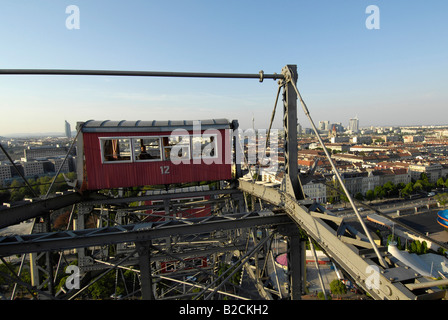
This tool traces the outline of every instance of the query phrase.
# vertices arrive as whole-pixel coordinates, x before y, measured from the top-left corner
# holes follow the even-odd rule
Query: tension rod
[[[310,114],[308,109],[299,92],[294,81],[291,81],[291,75],[292,71],[290,69],[287,81],[290,81],[292,84],[302,105],[303,110],[308,119],[317,138],[324,151],[325,154],[330,164],[337,179],[341,185],[361,225],[373,249],[377,256],[380,263],[383,268],[388,269],[387,264],[379,251],[362,218],[358,211],[358,210],[339,173],[318,131]]]
[[[61,69],[0,69],[0,74],[3,75],[85,75],[108,76],[133,76],[156,77],[184,77],[207,78],[224,78],[259,79],[260,83],[265,79],[271,79],[275,80],[284,78],[284,75],[275,73],[271,74],[266,74],[262,71],[256,74],[234,73],[209,73],[187,72],[172,72],[150,71],[134,71],[112,70],[83,70]]]

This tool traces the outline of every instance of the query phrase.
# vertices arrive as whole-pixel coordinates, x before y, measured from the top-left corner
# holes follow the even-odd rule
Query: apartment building
[[[320,203],[326,203],[327,201],[327,188],[325,184],[323,178],[317,178],[316,176],[316,179],[314,179],[307,183],[302,186],[306,197]]]
[[[403,139],[404,143],[410,143],[421,142],[425,141],[425,137],[420,135],[407,135],[409,136],[404,136]]]
[[[48,158],[48,160],[51,164],[50,167],[51,167],[50,171],[65,173],[72,171],[74,171],[72,168],[72,157],[68,157],[66,161],[64,163],[64,157],[56,157],[52,158]],[[62,169],[61,167],[62,164]]]
[[[44,169],[44,161],[23,161],[22,164],[23,172],[25,176],[25,177],[29,177],[38,176],[44,174],[45,170]]]
[[[41,158],[54,157],[67,155],[66,154],[68,150],[68,147],[61,147],[45,146],[43,147],[29,147],[26,149],[24,149],[24,156],[25,160],[29,160]],[[73,151],[72,154],[74,154]]]
[[[374,190],[376,186],[381,186],[385,184],[390,181],[394,184],[402,183],[406,184],[411,182],[411,174],[405,169],[388,169],[384,170],[371,170],[351,172],[345,172],[341,173],[341,177],[343,180],[346,187],[350,194],[355,195],[358,193],[365,195],[368,190]]]
[[[416,180],[420,179],[422,173],[426,174],[428,178],[428,181],[432,183],[436,183],[439,178],[448,175],[448,168],[439,163],[420,163],[416,164],[409,164],[409,170],[412,179]]]
[[[11,166],[11,165],[0,163],[0,186],[3,186],[6,179],[10,179],[12,177]]]

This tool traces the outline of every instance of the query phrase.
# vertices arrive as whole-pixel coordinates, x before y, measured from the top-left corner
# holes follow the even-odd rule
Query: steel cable
[[[305,102],[304,102],[300,93],[297,88],[296,84],[288,78],[294,88],[301,103],[304,112],[310,122],[314,132],[328,159],[336,176],[344,191],[356,215],[378,258],[380,263],[384,268],[388,268],[387,264],[381,255],[363,220],[356,207],[353,200],[344,183],[324,143],[316,127],[307,107]],[[292,73],[292,72],[289,68],[289,72]]]

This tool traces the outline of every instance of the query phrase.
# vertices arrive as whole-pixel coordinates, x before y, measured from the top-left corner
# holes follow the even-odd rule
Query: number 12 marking
[[[167,174],[171,173],[169,171],[170,167],[168,166],[160,166],[161,172],[162,175]]]

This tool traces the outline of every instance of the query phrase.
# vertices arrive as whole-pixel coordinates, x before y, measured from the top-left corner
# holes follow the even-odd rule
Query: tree
[[[0,282],[2,285],[2,291],[5,290],[7,291],[12,289],[14,283],[9,280],[9,278],[3,276],[3,274],[11,276],[11,270],[16,276],[18,273],[19,267],[9,262],[6,262],[6,264],[1,263],[0,266]],[[31,275],[28,268],[24,268],[21,273],[20,276],[20,280],[26,283],[30,283],[31,281]],[[19,288],[22,294],[23,293],[29,294],[28,293],[28,291],[23,286],[19,284]]]
[[[422,254],[426,254],[428,252],[428,248],[427,243],[428,242],[424,241],[422,243]]]
[[[355,196],[355,199],[360,201],[364,200],[364,198],[362,194],[363,193],[358,192]]]
[[[437,253],[441,255],[445,255],[446,251],[444,248],[440,247],[439,247],[437,251]]]
[[[11,194],[10,199],[11,202],[18,201],[22,200],[24,196],[23,190],[22,185],[23,187],[23,184],[17,180],[13,180],[10,185]]]
[[[429,191],[434,188],[434,184],[430,182],[426,173],[422,173],[419,180],[416,182],[418,182],[422,185],[422,189],[428,191]],[[414,187],[415,189],[415,184]]]
[[[415,253],[417,250],[417,246],[415,241],[414,241],[412,242],[411,242],[408,248],[408,251],[411,253]]]
[[[414,183],[410,182],[403,188],[401,193],[402,197],[406,197],[412,194],[414,190],[413,184]]]
[[[344,283],[338,279],[334,279],[330,284],[330,288],[332,293],[337,295],[344,294],[347,292],[347,289]]]
[[[70,211],[65,211],[65,212],[57,216],[53,224],[54,229],[59,230],[65,230],[69,222],[70,215]]]
[[[385,189],[386,194],[388,197],[392,197],[398,195],[398,189],[396,185],[393,182],[389,181],[383,185],[384,191]]]
[[[325,300],[325,294],[321,291],[319,291],[317,295],[318,299],[321,300]],[[329,300],[332,298],[329,296],[327,296],[327,299]]]
[[[408,250],[410,253],[414,253],[419,255],[422,254],[426,254],[428,251],[428,247],[426,241],[421,242],[418,240],[414,240],[411,244]]]
[[[387,239],[387,245],[389,245],[393,240],[394,242],[394,238],[392,234],[389,234],[388,238]]]
[[[386,193],[385,189],[381,186],[376,186],[374,190],[375,196],[376,198],[380,198],[381,199],[385,197]]]
[[[121,270],[112,270],[101,278],[88,288],[89,293],[93,299],[107,299],[114,295],[118,296],[124,294],[129,290],[125,289],[132,284],[134,273],[133,275],[133,271],[128,270],[124,272]]]
[[[375,199],[375,194],[373,190],[369,190],[366,192],[366,196],[365,196],[367,200],[371,202],[372,201]]]
[[[437,180],[436,184],[438,188],[443,188],[445,186],[445,182],[443,178],[441,177]]]
[[[340,194],[340,200],[344,203],[344,207],[349,201],[349,200],[346,194],[345,193],[341,193],[343,194]]]
[[[407,186],[402,182],[401,182],[396,185],[398,190],[401,190],[405,188]]]
[[[221,263],[217,272],[218,276],[220,276],[224,273],[227,273],[225,274],[230,275],[238,266],[239,265],[235,265],[233,266],[229,264],[225,263]],[[238,285],[240,281],[241,277],[241,271],[237,271],[239,272],[234,273],[230,279],[228,281],[234,284]]]
[[[9,202],[10,196],[11,198],[11,193],[7,190],[3,190],[1,191],[0,192],[0,203],[2,203]]]
[[[445,206],[448,202],[448,193],[441,193],[436,195],[435,194],[434,198],[441,206]]]
[[[397,248],[400,250],[402,250],[401,238],[399,237],[397,237]]]
[[[421,180],[417,180],[413,187],[414,190],[417,191],[421,191],[423,188],[423,181]]]

